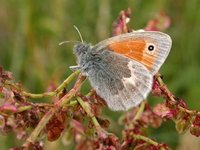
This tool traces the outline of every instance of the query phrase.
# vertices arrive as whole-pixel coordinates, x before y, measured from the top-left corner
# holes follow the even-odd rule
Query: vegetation
[[[187,0],[165,1],[136,1],[138,0],[117,2],[113,0],[108,1],[104,0],[100,1],[50,1],[1,1],[0,10],[1,19],[0,30],[0,63],[4,69],[12,72],[13,76],[1,68],[0,71],[1,110],[0,117],[2,136],[0,145],[3,150],[12,147],[22,146],[31,148],[40,149],[44,146],[47,149],[76,149],[82,149],[85,145],[93,149],[102,146],[106,148],[133,147],[140,149],[144,148],[159,149],[168,149],[169,147],[173,149],[184,147],[183,139],[186,134],[182,136],[179,135],[189,130],[191,134],[199,136],[199,107],[198,103],[199,95],[199,83],[198,73],[200,72],[199,67],[199,28],[200,22],[198,9],[200,5],[197,0],[185,1]],[[126,113],[114,112],[108,110],[103,102],[90,87],[87,83],[82,85],[82,81],[86,79],[80,75],[74,84],[73,84],[79,72],[72,73],[68,67],[75,64],[75,58],[72,52],[73,45],[67,45],[57,46],[62,40],[79,40],[77,33],[73,28],[74,24],[78,27],[85,41],[95,43],[110,36],[114,33],[119,34],[116,30],[122,32],[128,32],[128,29],[146,29],[161,30],[169,34],[173,40],[173,46],[169,57],[160,72],[165,77],[162,79],[158,73],[155,78],[154,87],[150,98],[139,106]],[[128,25],[124,22],[123,28],[119,26],[118,21],[130,17],[130,21]],[[119,12],[123,9],[129,7],[133,10],[131,17],[130,16],[130,10],[121,12],[117,20],[116,19]],[[189,138],[188,143],[193,143],[193,138]],[[48,91],[41,94],[30,94],[33,93],[39,93],[42,91]],[[193,149],[200,149],[193,144]],[[81,86],[81,92],[76,93]],[[114,27],[113,20],[116,20]],[[52,143],[48,141],[57,141]],[[168,86],[164,85],[164,81]]]

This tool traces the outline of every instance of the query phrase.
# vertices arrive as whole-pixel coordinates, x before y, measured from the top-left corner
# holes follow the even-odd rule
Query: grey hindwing
[[[110,108],[117,111],[120,110],[126,110],[132,107],[137,105],[147,96],[151,89],[152,85],[152,76],[146,68],[141,64],[133,60],[108,50],[104,49],[103,51],[98,51],[98,55],[101,55],[101,60],[93,62],[93,66],[90,66],[87,71],[87,74],[92,86],[96,90],[97,94],[105,100]]]

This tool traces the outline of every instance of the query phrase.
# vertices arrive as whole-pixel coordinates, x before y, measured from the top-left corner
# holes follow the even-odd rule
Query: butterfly
[[[83,42],[80,42],[75,45],[73,50],[77,58],[77,63],[83,75],[87,76],[92,86],[96,91],[99,96],[105,100],[108,106],[111,110],[118,111],[124,111],[136,106],[142,102],[147,96],[150,92],[152,88],[153,80],[153,76],[157,73],[159,69],[166,59],[170,51],[172,43],[170,36],[164,33],[156,31],[134,31],[134,32],[123,34],[103,40],[95,45],[87,44]]]

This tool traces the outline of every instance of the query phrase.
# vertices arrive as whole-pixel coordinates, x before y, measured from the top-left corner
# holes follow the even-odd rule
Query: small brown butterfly
[[[78,66],[80,67],[82,73],[87,76],[92,86],[96,91],[98,95],[104,99],[112,110],[126,110],[134,106],[137,106],[141,101],[147,97],[152,88],[153,76],[157,73],[159,69],[166,59],[170,51],[172,42],[170,36],[161,32],[153,31],[136,31],[134,32],[128,33],[109,38],[93,46],[82,42],[79,43],[74,46],[74,53],[76,54]]]

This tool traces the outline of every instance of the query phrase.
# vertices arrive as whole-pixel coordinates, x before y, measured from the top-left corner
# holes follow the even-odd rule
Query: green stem
[[[134,117],[129,123],[128,128],[133,128],[134,126],[134,124],[133,123],[140,118],[144,110],[146,101],[145,100],[140,104],[139,108],[136,113]]]
[[[141,116],[144,110],[146,101],[144,100],[140,105],[138,110],[134,118],[133,117],[133,121],[134,121],[138,120]]]
[[[91,109],[88,103],[84,102],[80,97],[77,97],[77,100],[85,111],[88,115],[89,117],[93,117],[94,116],[92,112],[91,113]]]
[[[64,89],[76,76],[80,73],[80,70],[78,70],[74,72],[65,80],[63,82],[55,91],[57,93],[58,93]]]
[[[88,97],[92,96],[95,92],[95,90],[93,89],[88,93],[87,92],[86,97]]]
[[[183,107],[179,106],[178,106],[180,110],[181,110],[189,114],[194,115],[200,115],[200,112],[193,110],[189,110]]]
[[[132,135],[133,137],[134,138],[138,140],[142,140],[145,141],[145,142],[155,146],[160,146],[158,145],[160,144],[155,141],[147,137],[140,135],[134,135],[136,134]],[[160,150],[164,150],[166,149],[161,147]]]
[[[72,89],[56,103],[55,102],[55,107],[52,107],[42,118],[37,126],[33,131],[31,134],[27,139],[23,145],[24,148],[27,149],[28,149],[28,147],[30,143],[34,143],[36,140],[41,131],[49,121],[55,113],[57,111],[67,103],[71,100],[71,99],[76,93],[80,88],[82,84],[85,79],[86,78],[80,75],[73,88],[74,89]]]
[[[18,108],[18,112],[22,112],[28,110],[29,110],[33,107],[30,105],[28,106],[22,106]]]
[[[98,130],[100,127],[100,125],[97,120],[93,113],[92,113],[90,105],[82,100],[80,97],[77,97],[77,100],[80,104],[89,117],[91,118],[94,125]]]
[[[68,108],[69,106],[73,106],[77,104],[78,104],[77,100],[71,100],[69,104],[67,104]]]
[[[47,92],[39,94],[28,93],[28,92],[23,91],[22,93],[25,97],[30,98],[38,99],[41,98],[47,97],[51,97],[57,94],[55,93],[57,92]]]
[[[66,86],[67,85],[80,73],[80,70],[76,70],[78,71],[73,72],[67,79],[63,81],[55,91],[51,92],[47,92],[39,94],[35,94],[26,92],[24,91],[22,92],[25,97],[32,98],[36,99],[46,97],[50,97],[54,96],[63,90]]]
[[[134,136],[132,137],[138,140],[142,140],[146,142],[155,146],[156,146],[160,145],[155,141],[147,137],[141,135],[137,135],[135,134],[131,136]]]
[[[96,128],[100,128],[100,125],[95,116],[94,116],[90,119],[92,119],[93,123]]]

